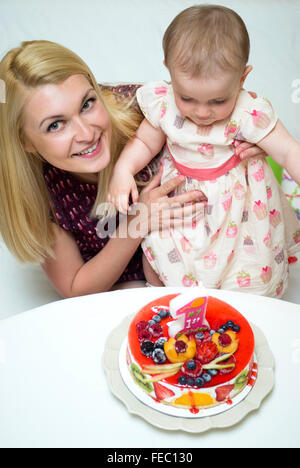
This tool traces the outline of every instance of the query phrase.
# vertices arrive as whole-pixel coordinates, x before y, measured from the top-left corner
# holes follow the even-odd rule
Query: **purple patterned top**
[[[96,199],[98,186],[95,184],[83,182],[75,177],[72,173],[59,169],[45,162],[44,167],[44,178],[52,200],[57,220],[61,227],[72,234],[77,244],[84,262],[88,261],[94,257],[105,246],[109,239],[109,237],[103,239],[98,237],[96,232],[96,228],[98,220],[88,217]],[[119,282],[138,280],[145,280],[142,265],[142,253],[141,248],[139,248],[120,277]]]

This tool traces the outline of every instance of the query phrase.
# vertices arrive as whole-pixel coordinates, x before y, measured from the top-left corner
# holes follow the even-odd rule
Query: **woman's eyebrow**
[[[39,128],[41,128],[41,127],[45,121],[50,120],[57,119],[61,119],[65,116],[63,115],[54,115],[46,118],[40,123]],[[94,88],[90,88],[84,95],[81,100],[81,106],[83,105],[89,93],[94,90]]]

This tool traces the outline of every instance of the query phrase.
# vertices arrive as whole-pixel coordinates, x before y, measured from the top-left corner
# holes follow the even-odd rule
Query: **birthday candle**
[[[208,326],[208,324],[205,318],[206,310],[208,301],[208,297],[204,288],[202,286],[198,288],[194,288],[177,296],[177,297],[170,301],[170,313],[175,320],[168,324],[169,330],[169,336],[175,337],[181,334],[185,334],[188,335],[199,331]]]

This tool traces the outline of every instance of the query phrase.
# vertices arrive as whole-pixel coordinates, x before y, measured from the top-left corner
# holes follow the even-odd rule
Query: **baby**
[[[186,181],[179,190],[186,191],[196,189],[206,194],[207,202],[203,215],[192,225],[169,230],[163,234],[152,232],[141,245],[148,262],[144,262],[145,274],[150,284],[172,286],[194,286],[201,282],[208,288],[219,288],[280,297],[286,289],[288,277],[288,257],[300,249],[300,226],[295,213],[286,200],[269,165],[264,158],[242,160],[235,153],[236,139],[256,144],[287,170],[296,181],[300,184],[300,145],[287,131],[278,119],[270,102],[264,98],[254,98],[243,88],[244,82],[252,67],[248,65],[249,49],[249,37],[244,22],[233,10],[220,6],[200,5],[183,10],[170,24],[163,38],[165,62],[171,77],[171,84],[160,82],[146,84],[137,91],[137,99],[145,118],[141,124],[134,139],[126,146],[117,163],[109,190],[109,199],[121,212],[128,211],[129,195],[135,203],[138,195],[134,177],[165,146],[162,158],[163,171],[162,182],[181,174],[186,175]]]

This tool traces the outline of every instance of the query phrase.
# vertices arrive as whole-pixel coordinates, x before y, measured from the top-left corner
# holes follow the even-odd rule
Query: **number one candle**
[[[196,333],[208,327],[208,323],[205,319],[206,310],[208,301],[208,297],[205,292],[204,288],[192,288],[192,289],[179,295],[170,302],[170,313],[175,320],[169,323],[169,336],[178,338],[182,334],[188,335]]]

